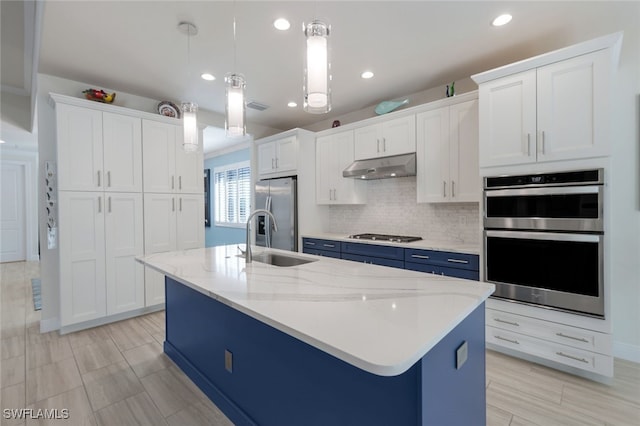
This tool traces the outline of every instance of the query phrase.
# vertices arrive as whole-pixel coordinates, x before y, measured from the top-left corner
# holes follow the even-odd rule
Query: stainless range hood
[[[380,179],[409,176],[416,176],[416,154],[412,153],[399,155],[379,158],[363,160],[357,160],[354,162],[343,171],[343,177],[349,177],[363,179]]]

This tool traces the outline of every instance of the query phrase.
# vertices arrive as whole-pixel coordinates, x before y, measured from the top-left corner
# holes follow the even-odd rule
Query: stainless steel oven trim
[[[486,197],[511,196],[526,196],[549,195],[576,194],[601,194],[603,186],[601,185],[590,185],[586,186],[579,186],[561,187],[563,186],[546,187],[506,189],[488,189],[485,191]]]
[[[488,278],[487,262],[485,254],[483,268],[485,281],[496,284],[496,289],[492,296],[518,303],[530,304],[540,307],[544,307],[601,318],[605,317],[604,307],[605,303],[604,286],[604,235],[569,234],[509,231],[483,231],[483,252],[487,253],[487,237],[569,241],[588,242],[597,242],[599,263],[598,268],[598,289],[599,297],[564,292],[490,280]]]
[[[604,168],[599,168],[594,170],[596,170],[598,174],[598,179],[595,181],[573,182],[550,183],[538,184],[540,183],[519,185],[512,185],[489,187],[487,185],[487,180],[494,177],[508,177],[511,175],[493,176],[487,176],[483,178],[483,188],[486,190],[494,190],[506,188],[536,188],[543,187],[547,188],[552,187],[570,187],[574,186],[597,185],[604,185]],[[576,170],[570,172],[585,172],[590,170]],[[544,175],[548,173],[531,174],[534,175]]]
[[[562,231],[595,232],[604,232],[604,222],[603,217],[604,205],[603,201],[604,193],[604,187],[600,185],[591,185],[579,187],[511,189],[495,190],[485,190],[483,212],[484,210],[483,225],[484,229],[520,229]],[[487,199],[491,197],[506,196],[570,194],[587,194],[593,193],[598,195],[598,218],[555,218],[533,217],[487,217]]]

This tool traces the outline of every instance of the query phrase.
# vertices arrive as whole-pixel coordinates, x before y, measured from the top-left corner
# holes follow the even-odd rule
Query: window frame
[[[236,170],[236,176],[235,183],[241,180],[237,178],[240,174],[240,170],[244,169],[248,169],[248,175],[247,180],[248,188],[246,196],[246,215],[250,214],[251,204],[251,190],[252,180],[251,165],[249,160],[242,161],[214,167],[211,181],[213,198],[214,202],[213,222],[215,226],[234,228],[246,228],[246,219],[241,222],[239,221],[219,220],[219,215],[221,207],[225,209],[225,216],[229,217],[229,200],[228,195],[231,191],[229,187],[230,181],[225,180],[224,184],[226,192],[223,207],[219,202],[218,175],[223,173],[226,180],[228,171]],[[241,199],[239,187],[236,187],[237,194],[234,209],[234,215],[238,220],[242,219],[241,214]]]

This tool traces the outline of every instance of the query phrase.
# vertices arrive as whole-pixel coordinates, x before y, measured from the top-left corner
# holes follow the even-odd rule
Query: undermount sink
[[[252,261],[264,263],[280,267],[285,267],[296,266],[308,263],[315,262],[315,259],[307,259],[295,257],[272,253],[262,253],[258,254],[254,254],[252,257]],[[237,255],[240,257],[244,257],[244,255]]]

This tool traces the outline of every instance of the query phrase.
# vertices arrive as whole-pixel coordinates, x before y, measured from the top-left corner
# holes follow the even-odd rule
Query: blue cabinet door
[[[331,240],[311,238],[303,238],[303,248],[306,248],[318,250],[331,251],[340,253],[341,247],[340,242]]]
[[[403,262],[405,256],[403,247],[399,247],[379,245],[347,242],[342,242],[341,248],[343,254],[346,253],[364,256],[397,260]]]
[[[311,248],[303,247],[303,253],[327,257],[340,259],[340,253],[338,252],[333,251],[321,250]]]
[[[479,271],[446,267],[423,263],[405,262],[405,269],[441,275],[458,278],[467,279],[478,281],[479,279]]]
[[[456,253],[452,252],[431,250],[411,249],[405,249],[405,262],[418,263],[423,263],[450,268],[461,269],[465,269],[479,271],[479,256],[472,254]]]

